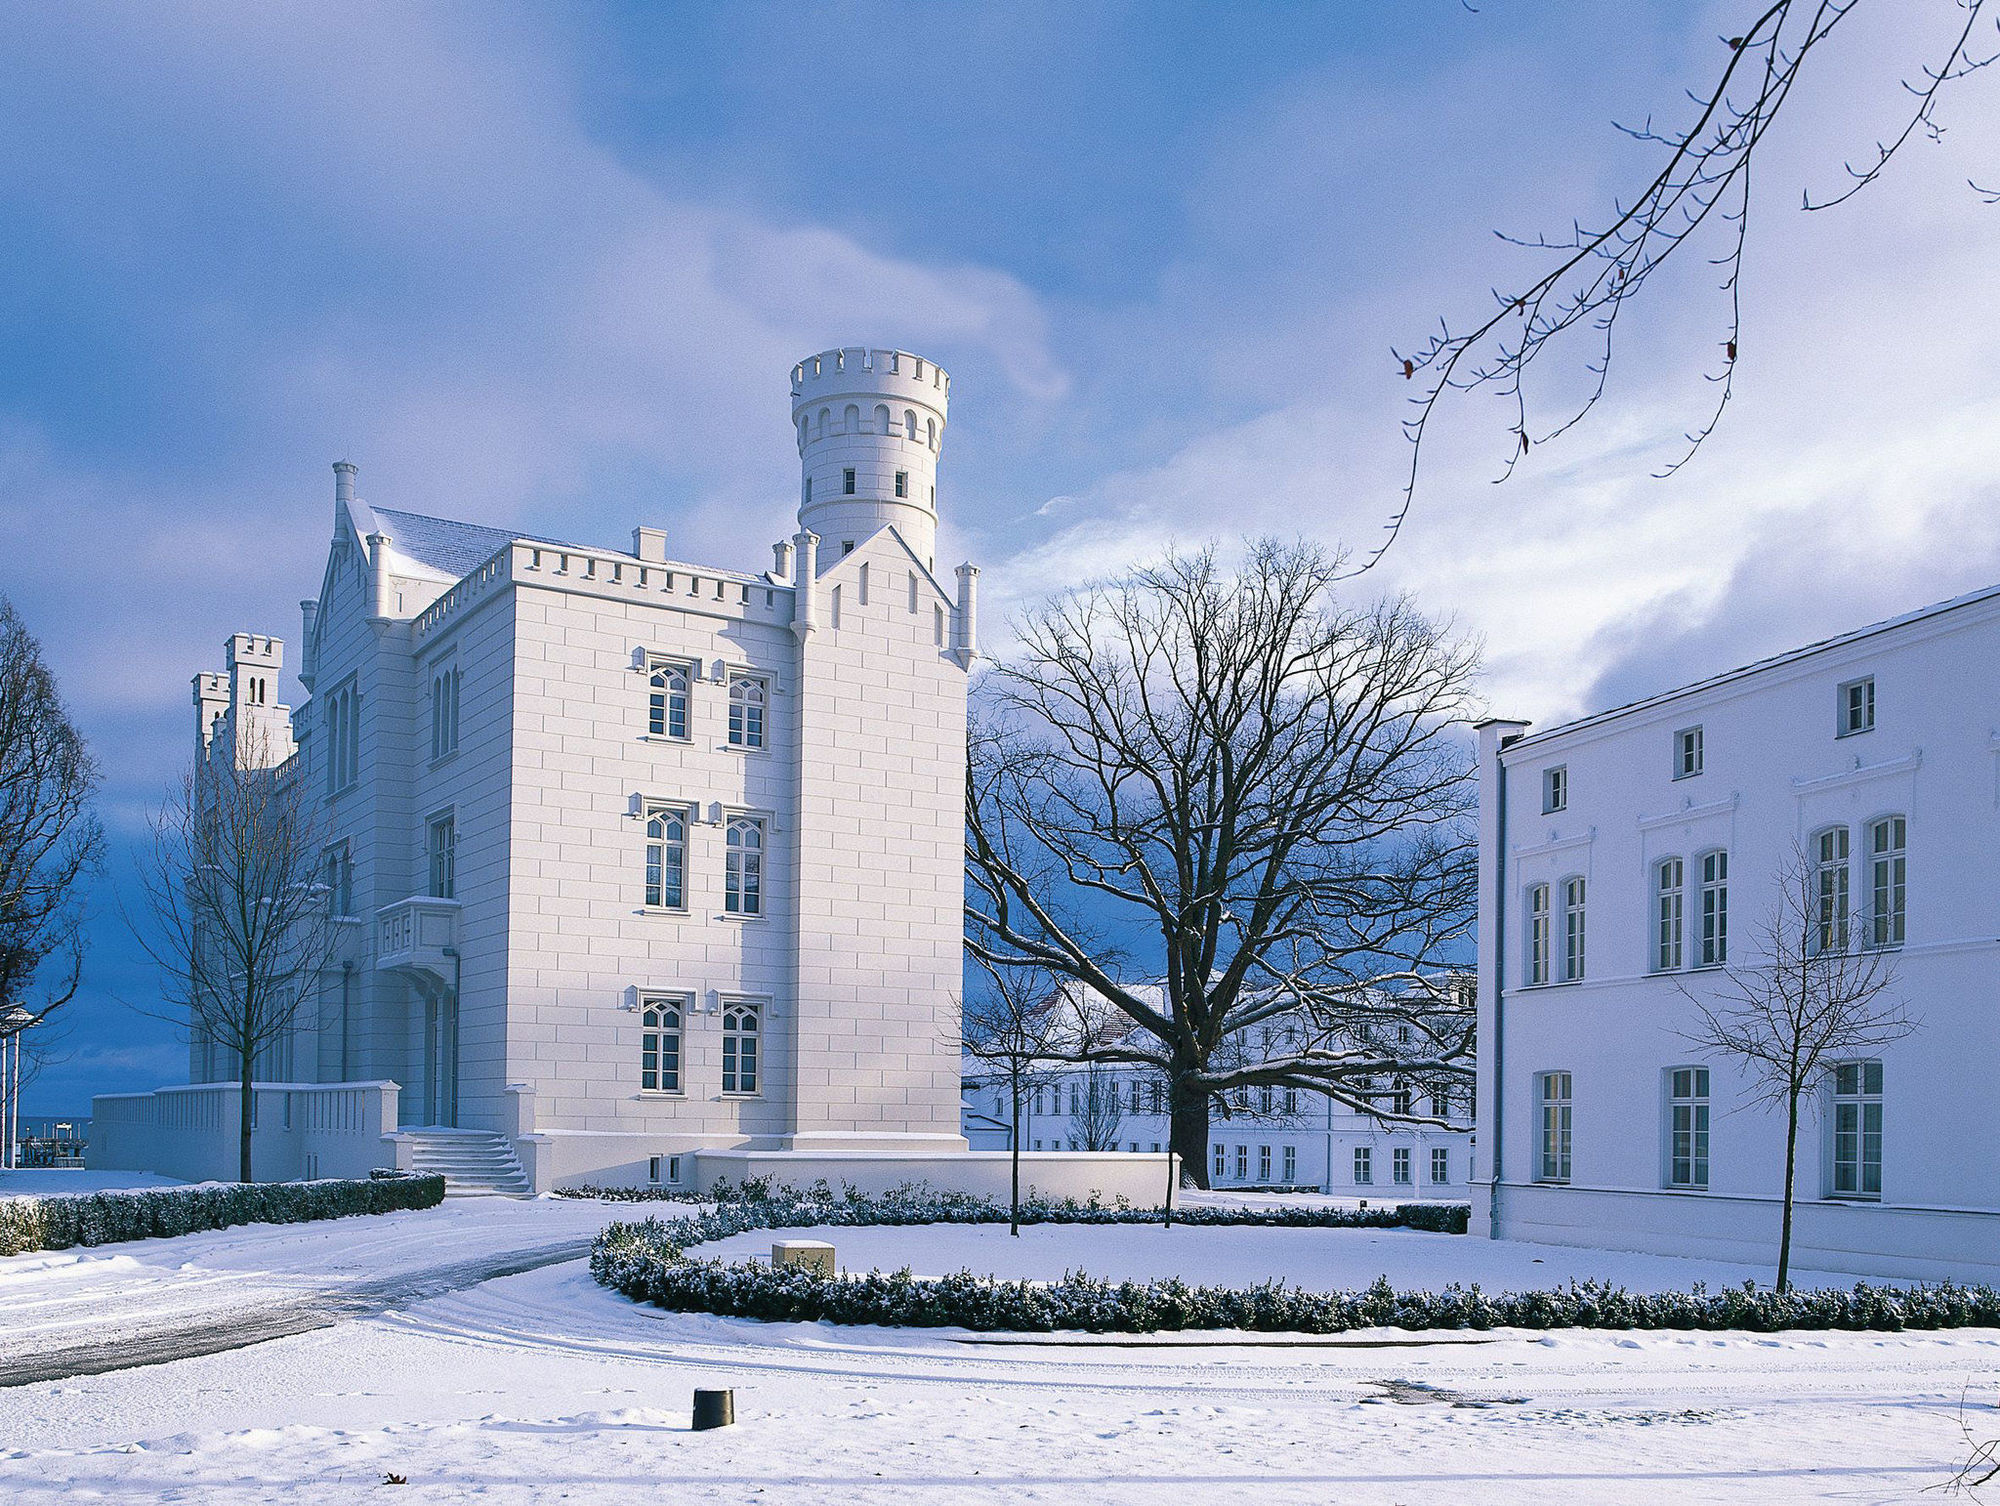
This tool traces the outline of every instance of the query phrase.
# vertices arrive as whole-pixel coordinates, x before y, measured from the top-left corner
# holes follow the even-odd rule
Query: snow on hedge
[[[0,1256],[153,1237],[168,1237],[250,1223],[293,1223],[438,1206],[446,1189],[441,1176],[399,1176],[360,1180],[321,1180],[294,1183],[216,1184],[45,1197],[0,1198]]]

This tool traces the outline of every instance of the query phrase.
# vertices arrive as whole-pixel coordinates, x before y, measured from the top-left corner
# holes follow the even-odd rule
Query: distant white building
[[[1784,1116],[1750,1103],[1737,1065],[1690,1046],[1696,1006],[1724,959],[1736,964],[1772,900],[1775,872],[1804,847],[1831,895],[1850,896],[1863,915],[1856,943],[1895,950],[1897,997],[1919,1024],[1914,1034],[1831,1071],[1813,1094],[1801,1158],[1794,1264],[1917,1276],[2000,1275],[2000,1122],[1993,1091],[2000,1049],[2000,706],[1993,695],[2000,654],[2000,588],[1993,588],[1532,736],[1522,722],[1490,721],[1480,729],[1481,792],[1479,1186],[1474,1228],[1498,1236],[1771,1262],[1778,1243]]]
[[[927,1173],[922,1158],[965,1151],[957,1110],[967,672],[976,652],[976,570],[936,570],[937,480],[951,381],[933,362],[907,352],[847,348],[814,355],[791,369],[791,423],[802,466],[799,529],[758,573],[677,561],[660,529],[638,527],[628,551],[564,543],[361,500],[352,464],[336,464],[332,541],[321,585],[303,605],[302,707],[276,704],[282,644],[245,633],[231,639],[227,671],[196,678],[197,723],[211,755],[285,761],[311,792],[326,832],[325,883],[345,940],[294,1034],[259,1064],[261,1133],[303,1136],[259,1174],[307,1174],[368,1164],[386,1127],[403,1164],[452,1166],[470,1180],[485,1157],[497,1185],[694,1179],[697,1152],[705,1174],[870,1178],[839,1157],[875,1157],[876,1178]],[[195,1088],[98,1100],[107,1157],[140,1157],[220,1112]],[[197,1039],[190,1060],[194,1084],[233,1080],[227,1054]],[[334,1122],[362,1127],[332,1156]]]

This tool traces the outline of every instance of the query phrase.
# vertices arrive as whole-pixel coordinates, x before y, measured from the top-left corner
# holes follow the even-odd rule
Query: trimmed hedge
[[[444,1178],[432,1175],[264,1184],[218,1184],[71,1195],[0,1198],[0,1256],[206,1231],[248,1223],[293,1223],[438,1206],[445,1194]]]
[[[1646,1294],[1590,1281],[1561,1289],[1493,1294],[1454,1285],[1441,1292],[1398,1291],[1383,1277],[1364,1292],[1310,1292],[1273,1282],[1246,1289],[1187,1285],[1179,1280],[1107,1282],[1074,1272],[1055,1282],[1008,1281],[964,1272],[932,1280],[907,1270],[849,1278],[820,1276],[808,1267],[698,1260],[686,1253],[699,1244],[756,1229],[827,1225],[989,1222],[980,1201],[905,1187],[879,1201],[848,1190],[837,1197],[821,1186],[808,1196],[785,1189],[759,1196],[730,1191],[711,1209],[680,1218],[609,1224],[592,1244],[591,1271],[598,1283],[665,1309],[776,1321],[966,1328],[978,1331],[1133,1333],[1192,1330],[1335,1333],[1367,1328],[1466,1329],[1841,1330],[1886,1331],[2000,1325],[2000,1292],[1989,1286],[1878,1287],[1787,1292],[1742,1288]],[[1133,1211],[1084,1206],[1082,1218],[1042,1217],[1039,1222],[1133,1223]],[[1288,1218],[1199,1219],[1283,1225]],[[932,1219],[908,1216],[927,1208],[945,1213]],[[1267,1210],[1291,1215],[1321,1210]],[[1266,1210],[1204,1210],[1264,1214]]]

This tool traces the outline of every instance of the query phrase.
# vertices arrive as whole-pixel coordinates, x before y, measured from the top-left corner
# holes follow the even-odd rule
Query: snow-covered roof
[[[519,532],[374,506],[373,513],[389,535],[396,552],[416,562],[461,579],[516,539],[571,548],[585,547],[570,541],[548,539]]]

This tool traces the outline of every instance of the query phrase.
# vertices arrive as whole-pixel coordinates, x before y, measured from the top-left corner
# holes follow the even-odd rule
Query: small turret
[[[907,352],[845,347],[811,356],[793,368],[792,416],[802,462],[801,528],[820,536],[828,562],[837,559],[884,526],[893,526],[926,567],[934,570],[937,514],[936,477],[948,407],[949,377],[935,363]]]

